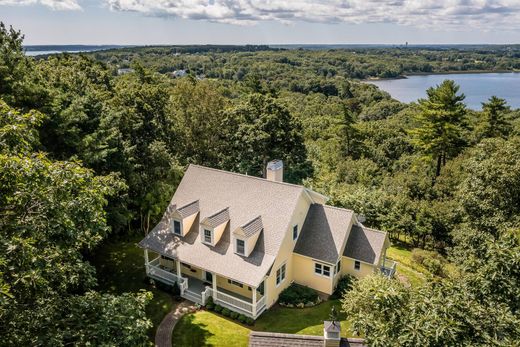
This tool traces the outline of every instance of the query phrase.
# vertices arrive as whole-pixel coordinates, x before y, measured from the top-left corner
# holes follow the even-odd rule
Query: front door
[[[206,282],[213,283],[213,277],[211,272],[206,272],[205,270],[205,278],[204,278]]]

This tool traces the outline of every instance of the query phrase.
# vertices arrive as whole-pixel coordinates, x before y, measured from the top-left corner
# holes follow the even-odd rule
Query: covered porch
[[[162,256],[157,256],[153,259],[149,261],[147,249],[145,251],[145,263],[147,275],[150,277],[168,284],[178,283],[181,292],[181,296],[193,302],[205,305],[209,297],[212,297],[214,302],[233,311],[243,314],[254,319],[255,319],[266,310],[266,295],[263,283],[258,287],[252,287],[245,284],[216,274],[176,260]]]

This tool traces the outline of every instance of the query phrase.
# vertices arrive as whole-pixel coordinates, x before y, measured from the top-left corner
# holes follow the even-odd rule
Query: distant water
[[[26,56],[32,56],[43,55],[65,53],[74,53],[87,52],[117,48],[129,47],[130,46],[112,45],[29,45],[24,47]]]
[[[394,98],[403,102],[411,102],[426,97],[426,89],[439,84],[446,79],[454,80],[460,87],[460,92],[464,93],[466,97],[465,102],[468,107],[475,110],[481,110],[481,102],[484,102],[494,95],[505,99],[512,108],[520,108],[520,73],[479,73],[474,74],[456,74],[426,75],[410,76],[405,79],[399,79],[372,81],[368,82],[376,85],[383,90],[387,92]]]

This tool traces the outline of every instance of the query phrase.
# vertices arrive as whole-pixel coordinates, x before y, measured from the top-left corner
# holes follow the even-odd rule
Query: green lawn
[[[187,347],[198,346],[196,347],[209,346],[223,346],[238,347],[247,346],[250,329],[225,318],[208,311],[199,311],[195,313],[183,316],[174,329],[172,340],[175,341],[174,346]]]
[[[411,255],[411,247],[398,241],[393,241],[391,247],[387,251],[387,257],[398,262],[396,277],[403,281],[408,282],[413,286],[418,286],[424,283],[429,272],[421,265],[412,260]]]
[[[340,310],[340,301],[332,300],[311,308],[300,309],[292,308],[274,307],[267,311],[256,321],[254,326],[247,327],[211,312],[201,311],[184,316],[175,328],[173,336],[174,345],[183,347],[194,346],[234,346],[239,347],[248,345],[248,335],[251,330],[273,332],[312,335],[323,335],[323,321],[327,319],[333,304]],[[340,318],[342,322],[342,336],[350,336],[349,324],[344,315],[340,313]]]
[[[119,240],[103,244],[94,252],[94,256],[90,260],[96,268],[99,287],[99,290],[113,293],[136,292],[141,289],[145,289],[153,293],[153,299],[148,306],[146,310],[148,317],[153,321],[153,327],[148,334],[153,338],[157,327],[166,314],[171,310],[174,303],[173,297],[169,294],[151,287],[151,286],[144,283],[145,275],[143,251],[135,245],[142,239],[141,235],[127,240]]]

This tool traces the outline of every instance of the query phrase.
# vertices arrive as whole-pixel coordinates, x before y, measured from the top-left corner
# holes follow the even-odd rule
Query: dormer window
[[[239,227],[233,231],[233,236],[234,252],[242,256],[249,257],[255,248],[258,239],[263,229],[262,218],[258,216],[247,223]]]
[[[241,254],[239,255],[244,255],[245,253],[245,241],[240,239],[236,239],[236,253]]]
[[[229,209],[225,208],[203,219],[200,223],[200,238],[202,243],[212,246],[216,246],[221,238],[230,220]]]
[[[204,229],[203,242],[209,244],[213,244],[212,238],[213,240],[212,234],[213,236],[212,230],[206,229]]]
[[[198,200],[178,208],[176,204],[170,207],[169,208],[170,217],[171,223],[171,231],[174,235],[181,236],[185,236],[190,230],[198,214],[199,210],[199,204]]]
[[[173,223],[173,233],[180,236],[182,235],[182,223],[178,220],[174,220]]]

